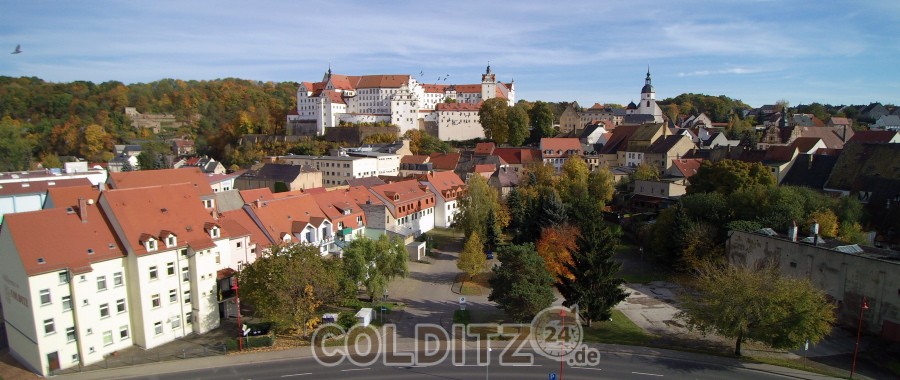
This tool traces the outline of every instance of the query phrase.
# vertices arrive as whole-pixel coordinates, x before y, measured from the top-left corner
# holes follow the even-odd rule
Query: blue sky
[[[518,99],[624,104],[637,99],[649,64],[659,100],[688,92],[731,96],[756,107],[785,98],[793,105],[817,101],[834,104],[900,103],[900,1],[676,1],[245,1],[99,1],[0,0],[0,49],[12,50],[21,43],[23,54],[0,53],[0,76],[33,76],[58,83],[76,80],[146,82],[167,78],[203,80],[230,77],[267,81],[318,81],[330,64],[336,74],[424,74],[419,81],[430,83],[449,74],[446,83],[478,83],[488,61],[501,82],[515,79]]]

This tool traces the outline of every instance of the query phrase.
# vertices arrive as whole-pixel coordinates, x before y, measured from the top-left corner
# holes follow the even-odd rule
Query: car
[[[493,260],[494,258],[494,256],[492,251],[487,251],[486,254],[486,259],[489,260]]]

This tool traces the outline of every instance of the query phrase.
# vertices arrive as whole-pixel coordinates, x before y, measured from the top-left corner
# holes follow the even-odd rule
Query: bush
[[[353,327],[357,322],[356,316],[349,312],[341,312],[336,323],[342,327],[345,331],[349,331],[349,329]]]

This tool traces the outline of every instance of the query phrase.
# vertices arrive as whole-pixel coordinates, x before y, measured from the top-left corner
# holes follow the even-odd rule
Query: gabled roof
[[[447,191],[462,190],[466,188],[465,182],[457,175],[452,171],[445,171],[441,172],[430,172],[422,176],[422,181],[430,183],[438,192],[437,196],[444,200],[449,200],[444,196]],[[450,198],[455,199],[455,196]]]
[[[418,181],[412,178],[411,180],[401,181],[369,188],[371,192],[379,195],[392,204],[396,205],[402,203],[414,200],[432,196],[432,194],[422,189]]]
[[[240,176],[242,177],[280,181],[288,183],[294,182],[302,173],[315,171],[315,169],[307,166],[284,164],[267,163],[258,169],[254,170],[250,170]]]
[[[806,154],[799,154],[780,185],[803,186],[818,190],[823,189],[826,181],[830,175],[837,161],[838,157],[834,156]]]
[[[460,159],[460,153],[432,153],[430,156],[430,160],[432,164],[433,169],[438,170],[455,170],[457,166]]]
[[[690,140],[689,136],[681,135],[669,135],[658,139],[647,149],[646,153],[666,154],[682,140]]]
[[[473,172],[478,173],[492,173],[497,170],[497,166],[492,164],[478,164],[474,166]]]
[[[45,193],[50,189],[77,186],[91,186],[90,180],[86,178],[69,178],[67,179],[53,179],[37,181],[19,182],[12,182],[0,183],[0,196],[9,196],[25,194]]]
[[[540,161],[540,150],[532,148],[495,148],[493,154],[499,156],[502,160],[511,165],[521,165]]]
[[[178,235],[178,247],[188,245],[195,249],[213,248],[215,245],[205,227],[211,224],[217,224],[211,213],[205,210],[192,184],[188,183],[160,186],[108,190],[101,195],[101,204],[106,202],[110,216],[121,228],[124,237],[123,246],[138,255],[149,254],[141,242],[141,236],[147,234],[158,238],[160,231],[170,231]]]
[[[87,185],[73,186],[54,188],[47,189],[47,198],[45,201],[45,206],[52,204],[53,208],[77,207],[79,203],[79,199],[98,201],[100,194],[100,190],[88,184]]]
[[[123,251],[106,218],[96,205],[87,205],[84,209],[62,207],[29,212],[6,214],[3,224],[4,233],[8,233],[22,261],[25,272],[29,276],[56,271],[68,268],[75,274],[83,273],[91,271],[90,264],[123,257]],[[82,211],[86,217],[83,223],[81,216]]]
[[[811,127],[802,127],[798,126],[799,130],[799,137],[817,137],[822,139],[827,148],[841,149],[844,145],[844,143],[840,136],[838,136],[834,130],[829,128]],[[848,128],[846,132],[848,141],[854,134],[853,130]]]
[[[763,160],[765,162],[771,162],[776,163],[788,162],[794,159],[798,152],[797,148],[793,146],[774,146],[769,146],[765,153]]]
[[[848,142],[860,142],[887,143],[897,139],[900,134],[900,132],[894,131],[869,130],[867,131],[858,131],[850,138]]]
[[[349,186],[353,187],[358,186],[362,186],[367,188],[386,184],[387,183],[375,175],[371,177],[357,178],[348,178],[346,181]]]
[[[256,203],[247,204],[244,209],[253,213],[260,222],[262,229],[273,243],[281,241],[281,237],[285,234],[291,235],[291,242],[300,242],[292,233],[301,231],[309,224],[318,228],[325,219],[325,215],[321,210],[311,194],[290,197],[259,202],[258,207]]]
[[[796,147],[800,153],[804,153],[808,152],[822,140],[818,137],[800,137],[795,139],[791,146]]]
[[[858,143],[854,142],[846,145],[838,158],[837,162],[826,184],[827,188],[855,191],[860,190],[868,183],[868,178],[900,179],[900,163],[897,159],[900,155],[900,144]],[[864,189],[870,191],[874,189]]]
[[[842,117],[832,117],[829,119],[829,123],[833,125],[845,125],[849,126],[852,125],[852,121],[848,118]]]
[[[328,191],[312,195],[320,209],[331,221],[336,232],[339,223],[344,223],[345,226],[357,227],[356,221],[357,217],[363,217],[363,224],[366,224],[366,216],[360,205],[375,201],[381,203],[364,187],[360,186],[356,186],[345,189]]]
[[[612,133],[611,137],[603,147],[600,153],[603,154],[616,154],[618,151],[626,148],[628,141],[633,133],[638,129],[639,125],[619,125]]]
[[[202,197],[211,197],[214,192],[210,186],[205,174],[198,168],[193,167],[189,168],[150,170],[145,170],[126,172],[117,172],[109,173],[109,178],[107,182],[112,189],[126,189],[173,184],[188,183],[192,184],[196,194]]]
[[[540,150],[543,158],[554,157],[566,157],[570,155],[578,155],[582,154],[582,147],[579,139],[575,138],[542,138],[540,142]]]
[[[672,159],[673,166],[681,173],[683,177],[688,178],[696,174],[701,165],[704,160],[700,158],[695,158],[691,159]]]
[[[245,204],[253,202],[257,200],[270,200],[274,199],[274,195],[270,189],[266,187],[267,188],[261,188],[245,190],[241,190],[239,193]]]
[[[477,143],[473,153],[476,155],[491,155],[496,147],[496,145],[492,142]]]
[[[430,158],[429,156],[421,155],[406,155],[401,157],[400,164],[423,164],[428,162]]]

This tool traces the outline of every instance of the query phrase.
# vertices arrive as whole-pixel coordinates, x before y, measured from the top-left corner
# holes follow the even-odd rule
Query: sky
[[[404,1],[263,1],[102,1],[0,0],[0,76],[37,77],[51,82],[92,81],[149,82],[165,78],[204,80],[230,77],[263,81],[320,81],[330,65],[334,73],[347,75],[408,74],[425,83],[479,84],[488,63],[500,82],[515,81],[517,99],[552,101],[578,101],[582,106],[637,101],[649,66],[658,100],[686,93],[729,96],[755,107],[785,99],[792,105],[815,103],[837,104],[900,103],[900,1],[822,1],[760,0],[679,1],[523,1]],[[21,43],[22,54],[5,54],[2,49],[11,52]]]

